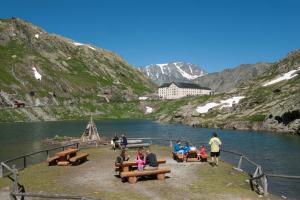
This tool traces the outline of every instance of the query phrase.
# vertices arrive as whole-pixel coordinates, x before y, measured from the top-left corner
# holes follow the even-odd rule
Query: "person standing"
[[[117,134],[116,132],[112,140],[113,149],[115,150],[118,146],[119,148],[119,146],[118,142],[119,138],[117,135]]]
[[[121,142],[122,148],[126,148],[127,144],[128,144],[126,136],[123,134],[122,133]]]
[[[212,163],[216,163],[214,164],[218,165],[218,159],[220,155],[220,147],[222,144],[221,140],[218,137],[216,132],[213,132],[213,135],[209,142],[209,144],[211,147],[211,153]]]

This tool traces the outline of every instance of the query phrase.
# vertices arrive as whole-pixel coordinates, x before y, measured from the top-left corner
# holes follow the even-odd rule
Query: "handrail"
[[[46,194],[34,193],[16,193],[12,192],[11,195],[15,196],[28,197],[36,197],[40,198],[55,199],[65,199],[80,200],[102,200],[98,198],[96,199],[96,198],[80,196],[64,195],[55,195],[57,194],[53,195]]]
[[[300,179],[300,176],[296,176],[286,175],[270,174],[266,174],[266,176],[273,177],[281,178],[294,179]]]
[[[74,143],[70,144],[62,146],[52,148],[48,149],[46,149],[34,152],[20,156],[10,159],[9,159],[3,162],[8,163],[19,159],[23,159],[22,158],[34,155],[41,153],[47,152],[59,149],[68,147],[73,146],[77,146],[78,148],[79,143]]]

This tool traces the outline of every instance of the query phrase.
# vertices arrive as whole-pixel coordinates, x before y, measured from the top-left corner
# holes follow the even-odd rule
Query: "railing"
[[[51,151],[60,149],[64,150],[67,147],[74,146],[79,147],[79,143],[76,143],[63,146],[47,149],[35,152],[21,156],[1,162],[0,173],[1,177],[3,177],[5,173],[4,172],[4,168],[10,172],[7,176],[13,175],[11,179],[13,182],[13,188],[11,194],[15,200],[17,196],[21,196],[23,200],[25,196],[26,197],[35,197],[53,199],[73,199],[88,200],[93,198],[77,196],[57,195],[39,194],[29,193],[25,193],[25,188],[18,183],[18,169],[13,164],[10,168],[7,163],[10,163],[20,159],[23,160],[23,165],[22,169],[27,167],[27,157],[32,156],[37,154],[46,153],[47,157]],[[236,167],[233,169],[243,172],[242,166],[244,160],[251,164],[255,169],[254,173],[249,173],[252,177],[249,179],[251,186],[255,185],[260,193],[267,195],[268,193],[268,177],[272,177],[288,179],[299,179],[300,181],[300,176],[295,176],[274,174],[270,174],[264,173],[261,166],[247,157],[247,156],[242,154],[238,152],[221,149],[222,152],[240,157]],[[171,147],[173,146],[173,142],[178,140],[173,139],[157,138],[129,138],[127,139],[144,140],[149,140],[152,145],[153,140],[165,141],[169,142]],[[183,142],[188,142],[190,141],[184,140],[180,140]]]
[[[24,166],[19,169],[23,169],[27,167],[27,157],[35,155],[44,153],[48,156],[51,151],[57,150],[59,149],[64,150],[68,147],[73,146],[79,147],[79,143],[73,143],[75,144],[71,144],[53,148],[43,150],[35,152],[21,156],[1,162],[0,173],[0,177],[7,176],[11,181],[12,179],[13,183],[12,189],[10,193],[10,199],[15,200],[19,199],[16,197],[20,197],[21,200],[25,200],[25,197],[29,197],[47,199],[56,199],[85,200],[100,200],[99,198],[97,199],[89,197],[80,196],[64,195],[52,194],[30,193],[26,193],[25,188],[24,186],[19,183],[19,174],[18,169],[17,169],[15,164],[13,164],[11,168],[7,163],[10,163],[19,160],[23,160],[23,165]],[[5,170],[9,172],[10,173],[5,173]]]
[[[27,167],[28,165],[28,157],[33,156],[38,154],[42,154],[45,153],[45,157],[46,156],[48,157],[50,152],[56,150],[65,150],[65,148],[73,146],[76,146],[77,149],[79,147],[79,143],[72,143],[74,144],[70,144],[62,146],[42,150],[27,154],[20,156],[4,161],[5,164],[7,164],[20,160],[22,160],[22,165],[17,167],[19,169],[23,169]],[[1,170],[4,175],[4,171],[2,167],[1,167],[0,171],[1,173]]]

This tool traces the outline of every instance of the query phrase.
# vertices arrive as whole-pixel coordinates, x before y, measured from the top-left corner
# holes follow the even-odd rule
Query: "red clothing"
[[[206,157],[207,156],[206,152],[205,147],[202,147],[199,149],[200,153],[201,158],[202,157]]]

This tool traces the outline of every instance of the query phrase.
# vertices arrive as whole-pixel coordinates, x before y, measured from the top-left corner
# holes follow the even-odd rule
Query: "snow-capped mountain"
[[[159,85],[168,82],[192,82],[193,80],[206,74],[206,72],[197,65],[195,64],[179,62],[173,62],[175,63],[158,64],[154,64],[148,65],[144,67],[140,67],[139,70],[143,72],[146,75],[152,80]]]

